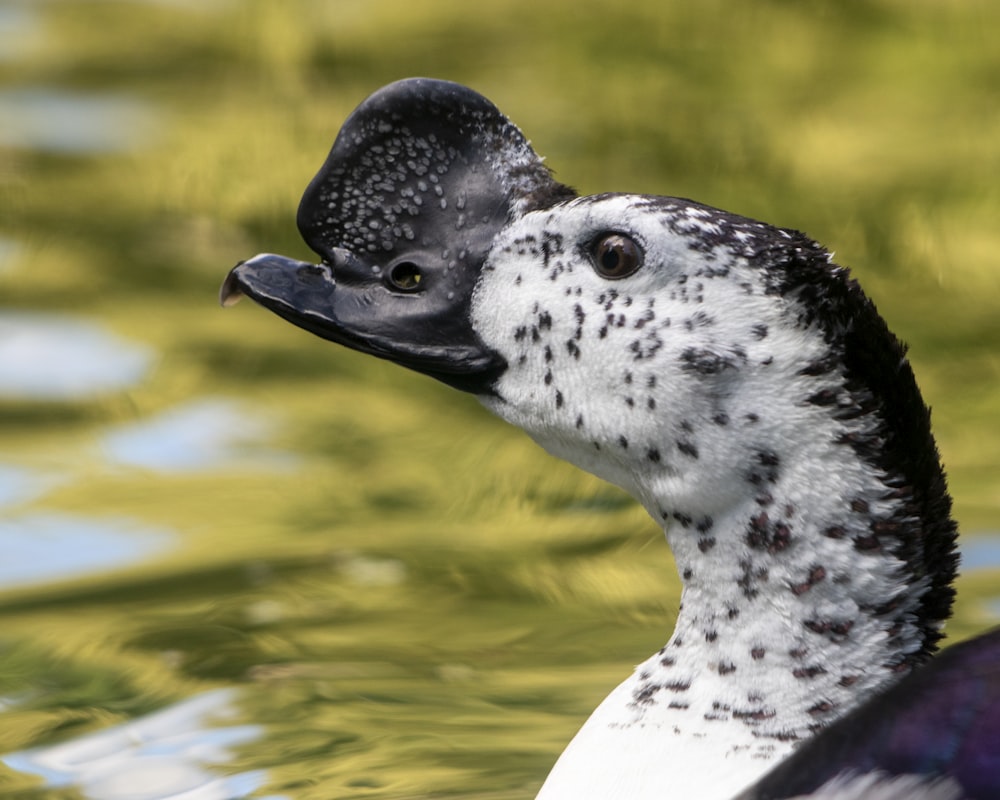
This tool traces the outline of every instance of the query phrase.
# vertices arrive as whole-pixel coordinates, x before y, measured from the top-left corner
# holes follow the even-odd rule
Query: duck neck
[[[776,485],[752,501],[716,518],[692,516],[673,509],[667,535],[683,582],[681,607],[673,635],[666,647],[643,665],[634,676],[632,721],[642,721],[659,704],[680,712],[702,729],[726,720],[739,723],[766,747],[767,740],[792,741],[805,738],[896,677],[921,658],[928,644],[916,620],[929,582],[909,572],[907,565],[876,532],[893,526],[894,509],[862,492],[838,498],[840,510],[804,507]]]
[[[924,659],[933,651],[952,591],[933,575],[938,568],[950,579],[954,557],[932,564],[938,524],[953,534],[950,518],[935,522],[925,491],[903,472],[871,462],[857,443],[871,434],[874,419],[860,414],[847,421],[815,409],[798,440],[781,413],[769,429],[762,417],[733,408],[725,415],[725,436],[702,436],[697,447],[704,470],[693,464],[683,471],[668,468],[638,480],[634,492],[663,525],[683,583],[682,606],[669,644],[635,671],[626,724],[656,720],[703,731],[726,721],[737,723],[766,749],[768,741],[792,742],[810,735]],[[747,444],[734,449],[733,440]]]

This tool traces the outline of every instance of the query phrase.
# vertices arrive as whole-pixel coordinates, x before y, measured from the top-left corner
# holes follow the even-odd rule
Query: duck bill
[[[260,254],[235,266],[228,274],[219,293],[222,306],[231,306],[245,295],[282,318],[322,338],[395,363],[437,379],[457,389],[477,394],[490,394],[493,383],[506,367],[505,359],[483,344],[472,328],[468,310],[471,292],[459,293],[445,286],[423,286],[420,292],[406,293],[388,289],[380,278],[380,268],[365,263],[346,250],[338,248],[330,250],[330,263],[315,264],[272,254]]]
[[[457,388],[487,395],[506,366],[502,356],[486,347],[473,329],[470,317],[471,301],[497,234],[517,215],[568,199],[575,192],[556,182],[520,131],[488,99],[458,84],[419,78],[392,83],[363,101],[344,123],[323,166],[306,189],[298,209],[297,224],[307,245],[320,257],[317,265],[273,255],[259,255],[233,268],[221,289],[224,305],[244,293],[288,321],[326,339],[422,372]]]

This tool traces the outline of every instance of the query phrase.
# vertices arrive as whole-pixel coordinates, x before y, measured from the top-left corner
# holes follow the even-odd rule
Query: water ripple
[[[101,520],[51,513],[35,513],[0,520],[0,589],[61,579],[122,566],[136,562],[154,553],[167,549],[175,537],[163,531],[146,529],[121,519]]]
[[[995,569],[1000,567],[1000,534],[993,531],[983,531],[967,537],[960,537],[961,566],[963,570],[982,569]]]
[[[36,748],[4,756],[0,759],[13,769],[42,777],[50,787],[76,786],[90,800],[231,800],[250,796],[264,783],[265,775],[261,770],[233,775],[216,774],[210,767],[230,761],[230,748],[258,738],[262,730],[256,725],[238,725],[213,727],[213,723],[233,716],[234,691],[223,689],[208,692],[128,723],[51,746]]]
[[[151,353],[144,347],[111,334],[92,323],[68,319],[62,316],[19,312],[0,312],[0,396],[19,399],[62,400],[85,398],[105,392],[125,388],[137,382],[145,373],[151,360]]]
[[[41,26],[37,15],[21,5],[12,5],[8,6],[0,6],[0,63],[15,61],[29,52],[38,45],[40,38]]]
[[[7,237],[0,236],[0,274],[9,271],[15,263],[20,250],[20,248],[16,241]]]
[[[38,498],[60,480],[54,476],[41,474],[18,467],[0,463],[0,508],[25,503]]]
[[[159,127],[151,110],[134,98],[106,94],[88,95],[50,88],[27,88],[0,91],[0,118],[4,121],[0,129],[0,145],[13,148],[73,155],[111,153],[129,150],[150,141]]]
[[[251,413],[234,403],[219,399],[197,401],[165,412],[154,418],[131,424],[112,431],[103,438],[102,447],[105,457],[117,464],[166,472],[181,472],[231,465],[236,461],[242,466],[252,466],[256,464],[287,465],[292,457],[267,450],[260,445],[273,426],[264,418]]]

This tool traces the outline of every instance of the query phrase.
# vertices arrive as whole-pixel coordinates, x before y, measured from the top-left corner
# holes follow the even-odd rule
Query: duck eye
[[[392,267],[389,272],[386,279],[391,289],[399,292],[410,293],[417,291],[420,287],[421,281],[423,276],[418,266],[411,262],[402,262]]]
[[[642,252],[638,245],[629,237],[619,233],[606,233],[600,235],[591,246],[591,255],[597,272],[602,276],[609,279],[618,279],[626,277],[637,271],[642,264],[643,258]]]

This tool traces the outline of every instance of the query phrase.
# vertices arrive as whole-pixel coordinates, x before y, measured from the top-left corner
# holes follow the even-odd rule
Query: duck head
[[[270,254],[259,255],[233,268],[221,291],[222,302],[228,305],[244,293],[285,319],[324,338],[414,369],[469,392],[486,393],[505,365],[503,354],[486,346],[474,330],[469,312],[471,299],[496,235],[523,211],[574,195],[571,189],[555,182],[518,129],[485,98],[462,86],[444,81],[412,79],[390,84],[364,101],[345,122],[327,159],[302,198],[296,222],[306,242],[321,258],[317,265]]]
[[[788,307],[773,300],[777,278],[761,265],[805,260],[826,266],[826,253],[803,237],[685,200],[612,194],[578,198],[573,190],[555,180],[518,128],[487,99],[463,86],[438,80],[410,79],[388,85],[365,100],[346,120],[328,157],[302,198],[296,222],[306,242],[321,258],[314,264],[266,253],[236,265],[221,288],[222,303],[231,304],[245,294],[292,323],[334,342],[395,362],[479,396],[496,413],[523,428],[548,450],[637,493],[634,475],[660,464],[661,472],[676,473],[712,440],[727,448],[729,437],[694,437],[690,428],[700,419],[726,420],[722,399],[740,394],[735,384],[748,379],[756,362],[771,357],[773,347],[754,349]],[[823,349],[817,340],[796,336],[778,346],[797,350],[799,367]]]

